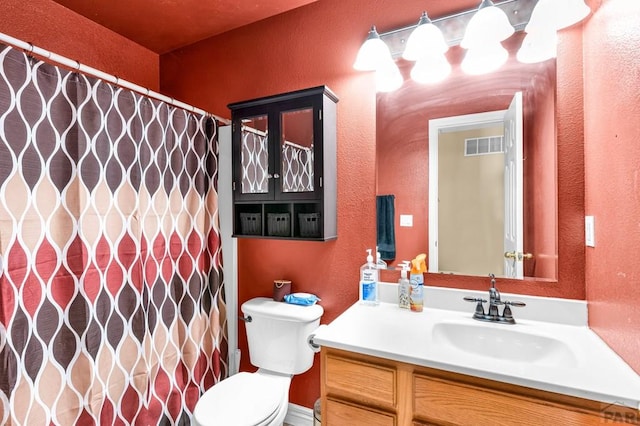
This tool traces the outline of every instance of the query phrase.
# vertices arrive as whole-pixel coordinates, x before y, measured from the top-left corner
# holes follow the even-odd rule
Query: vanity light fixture
[[[493,4],[492,0],[482,0],[480,6],[467,25],[464,36],[460,44],[462,48],[469,49],[493,44],[497,42],[502,42],[514,34],[515,30],[504,11]]]
[[[498,69],[508,60],[508,52],[500,43],[511,36],[515,31],[504,11],[493,4],[492,0],[482,0],[477,12],[472,17],[467,26],[464,37],[459,45],[467,51],[461,65],[462,70],[467,74],[476,75],[489,73]]]
[[[555,10],[552,10],[551,3],[543,0],[537,3],[532,12],[530,21],[525,28],[526,35],[524,38],[521,46],[517,53],[517,58],[519,62],[526,63],[533,63],[542,62],[557,56],[557,30]],[[557,1],[554,6],[557,6]]]
[[[432,84],[437,83],[445,79],[451,72],[451,66],[444,54],[429,56],[418,59],[412,69],[410,74],[412,79],[417,82],[423,84]]]
[[[539,31],[527,33],[524,38],[521,46],[516,55],[518,61],[522,63],[538,63],[557,57],[557,44],[558,40],[557,33],[554,29],[553,31]]]
[[[408,39],[404,50],[402,56],[405,60],[416,61],[426,56],[436,54],[443,54],[448,51],[449,47],[445,40],[441,30],[431,21],[424,10],[416,27],[411,33]]]
[[[390,56],[389,59],[382,62],[376,71],[376,92],[391,92],[400,88],[403,83],[403,77],[397,65]]]
[[[462,62],[461,67],[464,72],[471,75],[478,75],[490,73],[500,68],[508,59],[509,53],[498,40],[494,42],[475,46],[468,49]]]
[[[582,0],[556,0],[552,2],[556,8],[555,13],[557,29],[558,30],[571,26],[585,19],[591,12],[590,7]],[[542,1],[550,6],[551,1]]]
[[[445,55],[449,46],[458,45],[467,50],[461,66],[466,73],[477,75],[487,73],[497,69],[508,60],[509,52],[500,44],[516,31],[525,31],[526,35],[517,56],[518,60],[528,63],[545,61],[556,56],[557,46],[557,30],[573,25],[590,15],[591,10],[584,0],[505,0],[499,1],[481,0],[478,8],[431,20],[424,11],[417,24],[379,34],[373,25],[366,40],[358,52],[354,68],[359,70],[376,72],[376,86],[378,91],[391,91],[402,86],[402,76],[394,59],[402,56],[405,60],[416,61],[411,73],[411,78],[420,83],[434,83],[447,77],[452,69]]]
[[[355,70],[364,71],[376,71],[382,64],[388,60],[393,61],[391,54],[387,45],[380,38],[375,26],[373,25],[368,34],[367,38],[360,48],[357,55],[356,60],[353,66]]]
[[[526,35],[516,57],[520,62],[527,63],[540,62],[557,57],[557,31],[575,24],[587,17],[592,11],[582,0],[539,0],[532,12],[530,21],[525,28]]]
[[[432,23],[426,12],[423,12],[417,25],[408,38],[406,47],[402,55],[403,59],[416,62],[411,71],[411,78],[416,81],[423,84],[433,84],[441,81],[449,75],[451,71],[451,67],[445,55],[449,48],[440,29]]]
[[[397,89],[403,84],[403,79],[399,69],[392,57],[389,48],[380,38],[374,24],[368,34],[367,38],[359,50],[353,67],[357,70],[364,71],[376,71],[376,90],[379,92],[389,92]]]

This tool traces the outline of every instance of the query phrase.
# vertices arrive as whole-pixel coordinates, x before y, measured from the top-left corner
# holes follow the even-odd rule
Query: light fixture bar
[[[431,22],[440,28],[448,45],[453,46],[460,44],[469,21],[478,8],[476,8],[435,19]],[[494,1],[494,5],[504,10],[516,31],[523,31],[530,19],[532,11],[538,0],[505,0],[500,2]],[[380,34],[380,38],[386,43],[389,48],[394,59],[401,57],[405,47],[407,39],[411,33],[417,26],[416,24]]]

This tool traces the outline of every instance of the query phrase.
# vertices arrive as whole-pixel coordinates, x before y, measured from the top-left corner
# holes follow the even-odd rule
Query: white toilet
[[[194,420],[196,426],[253,426],[282,425],[288,409],[289,386],[293,375],[302,373],[310,369],[313,363],[314,353],[306,340],[318,328],[323,311],[320,305],[302,306],[276,302],[268,298],[254,298],[244,303],[241,308],[244,315],[251,364],[259,368],[255,373],[242,372],[229,377],[206,391],[198,401],[194,410]]]

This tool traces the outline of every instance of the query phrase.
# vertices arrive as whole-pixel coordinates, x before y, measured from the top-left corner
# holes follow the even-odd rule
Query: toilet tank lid
[[[309,306],[295,305],[282,302],[277,302],[270,298],[262,297],[251,299],[242,304],[241,310],[245,315],[268,316],[284,320],[306,322],[311,322],[320,318],[324,312],[322,307],[316,304]]]

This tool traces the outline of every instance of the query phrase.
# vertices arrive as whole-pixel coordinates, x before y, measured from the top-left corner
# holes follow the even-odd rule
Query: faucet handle
[[[503,313],[502,316],[506,319],[512,321],[513,319],[512,312],[510,306],[519,307],[523,307],[527,305],[523,302],[515,301],[503,301],[500,303],[504,305]]]
[[[486,299],[470,297],[464,297],[463,300],[470,302],[477,302],[477,304],[475,310],[474,316],[483,316],[484,314],[484,308],[483,303],[487,302],[487,300]]]

